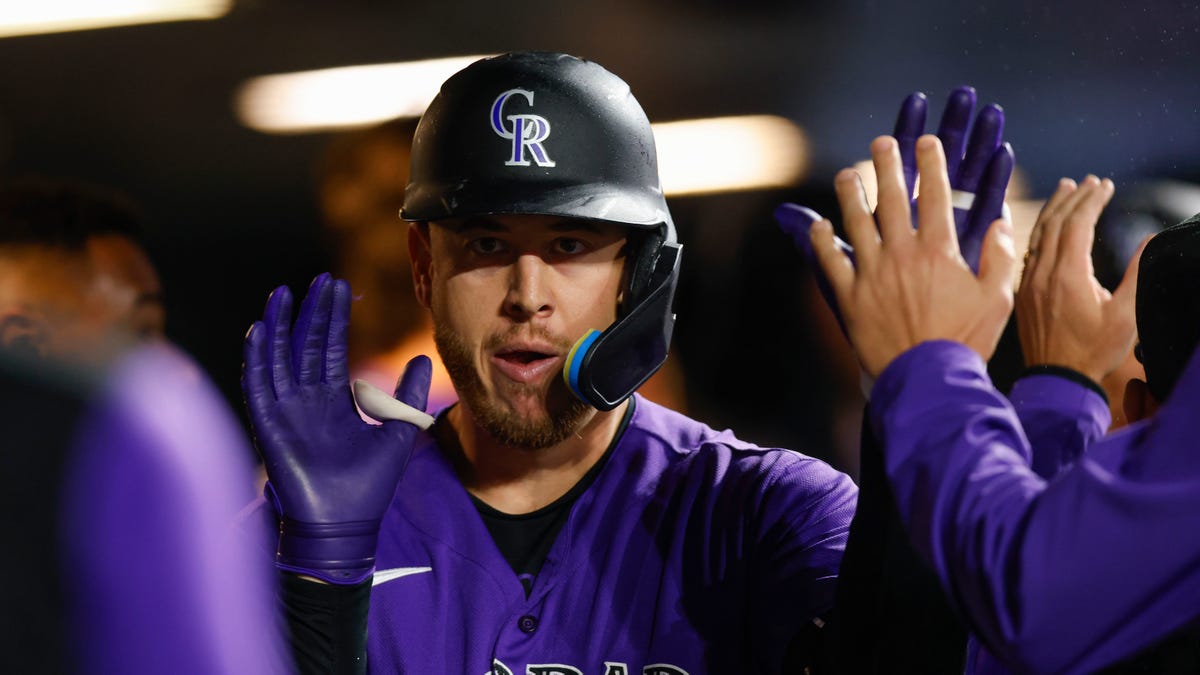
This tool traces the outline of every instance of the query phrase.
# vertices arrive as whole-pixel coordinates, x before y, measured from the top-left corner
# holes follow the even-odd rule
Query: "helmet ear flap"
[[[619,312],[619,316],[625,316],[634,307],[640,304],[647,293],[665,238],[662,228],[651,230],[636,230],[631,228],[628,239],[626,264],[627,268],[627,281]]]

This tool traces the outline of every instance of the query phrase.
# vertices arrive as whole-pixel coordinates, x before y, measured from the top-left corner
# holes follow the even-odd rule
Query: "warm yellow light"
[[[81,30],[125,25],[187,20],[215,19],[229,12],[233,0],[25,0],[4,3],[0,16],[0,37]]]
[[[447,78],[486,54],[412,62],[355,66],[264,76],[247,81],[236,94],[235,107],[241,123],[264,133],[291,134],[362,127],[396,118],[421,116]],[[801,179],[808,167],[808,141],[798,126],[782,117],[757,115],[680,121],[654,124],[661,179],[666,194],[679,195],[791,186]]]
[[[654,124],[661,182],[665,193],[671,196],[793,186],[802,178],[808,167],[808,142],[802,130],[792,122],[779,116],[755,115],[692,120]]]
[[[477,55],[398,63],[355,66],[264,76],[247,81],[237,94],[235,105],[240,121],[248,127],[267,133],[301,133],[364,126],[395,118],[420,116],[437,93],[442,83],[453,74],[486,55]]]

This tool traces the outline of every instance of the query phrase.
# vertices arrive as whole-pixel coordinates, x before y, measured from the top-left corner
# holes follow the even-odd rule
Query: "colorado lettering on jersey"
[[[526,668],[524,675],[586,675],[582,670],[571,665],[559,664],[529,664]],[[644,666],[641,670],[641,675],[689,675],[685,670],[672,665],[659,663]],[[605,661],[603,675],[629,675],[630,671],[626,663]],[[493,669],[485,675],[518,675],[498,660],[493,660]]]

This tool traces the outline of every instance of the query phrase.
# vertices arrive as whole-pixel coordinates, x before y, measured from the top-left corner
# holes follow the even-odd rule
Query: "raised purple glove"
[[[268,300],[263,321],[255,322],[245,338],[242,386],[256,439],[269,479],[267,494],[274,499],[281,521],[276,567],[338,584],[357,584],[373,573],[380,522],[392,498],[413,446],[418,428],[406,422],[388,421],[376,426],[363,421],[357,412],[348,382],[347,337],[351,295],[347,282],[322,274],[315,279],[301,306],[295,325],[289,333],[292,299],[288,287],[277,287]],[[423,411],[430,386],[431,362],[422,355],[410,361],[395,391],[397,400]]]
[[[1013,151],[1009,144],[1001,142],[1004,123],[1003,109],[991,103],[980,111],[968,139],[970,118],[977,101],[974,88],[964,86],[956,89],[950,95],[938,131],[945,153],[955,204],[954,212],[961,253],[973,271],[977,271],[983,239],[991,223],[1003,215],[1005,194],[1014,163]],[[783,231],[789,235],[813,270],[823,296],[841,324],[842,319],[835,297],[816,260],[809,236],[809,227],[821,218],[815,211],[792,203],[783,203],[775,210],[774,216]],[[894,131],[899,146],[910,199],[913,203],[915,225],[916,203],[914,197],[917,174],[914,143],[923,134],[927,112],[926,96],[918,92],[908,96],[901,105]],[[853,248],[836,237],[837,244],[853,258]]]
[[[972,129],[969,122],[976,105],[976,91],[970,86],[961,86],[952,91],[945,107],[937,134],[943,146],[954,202],[954,212],[960,251],[972,270],[977,272],[983,240],[991,223],[1002,216],[1005,194],[1014,163],[1011,145],[1002,142],[1004,123],[1004,112],[997,104],[989,104],[981,109]],[[902,104],[893,134],[898,142],[915,223],[916,203],[914,198],[917,174],[915,151],[916,140],[924,133],[927,111],[926,95],[918,92],[908,96]]]

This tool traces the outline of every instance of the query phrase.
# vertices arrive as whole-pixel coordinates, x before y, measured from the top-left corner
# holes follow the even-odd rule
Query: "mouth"
[[[537,347],[507,347],[494,352],[491,360],[498,370],[508,378],[519,383],[528,384],[541,380],[548,374],[560,370],[563,358],[558,353]]]

